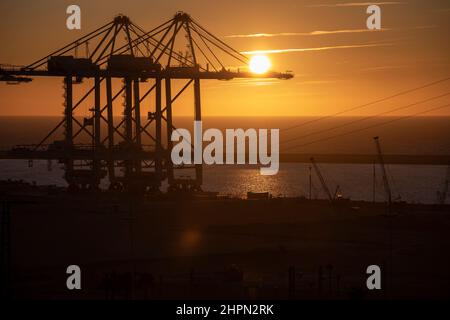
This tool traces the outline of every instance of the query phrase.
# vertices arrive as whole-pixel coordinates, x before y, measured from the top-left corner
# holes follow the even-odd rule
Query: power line
[[[406,90],[377,100],[360,105],[343,110],[330,115],[325,116],[310,120],[300,124],[292,126],[287,128],[281,129],[281,131],[286,131],[303,126],[316,122],[329,118],[333,117],[349,112],[371,105],[381,102],[383,102],[393,98],[413,92],[424,88],[432,86],[439,83],[444,82],[450,79],[450,76],[433,82],[422,85],[421,86]]]
[[[336,129],[342,128],[359,122],[378,117],[387,114],[405,109],[415,106],[422,103],[428,102],[435,99],[441,98],[450,94],[450,92],[446,93],[432,97],[416,102],[403,106],[392,109],[393,110],[384,111],[380,113],[355,120],[330,128],[320,130],[312,132],[302,136],[289,139],[282,142],[284,144],[311,136],[325,132],[332,131]]]
[[[409,118],[430,112],[445,108],[450,106],[450,104],[446,104],[438,107],[433,108],[406,116],[401,117],[384,122],[365,127],[357,129],[336,135],[327,137],[309,142],[307,143],[292,146],[284,149],[284,151],[317,143],[340,137],[359,132],[376,127],[386,125],[391,123]]]

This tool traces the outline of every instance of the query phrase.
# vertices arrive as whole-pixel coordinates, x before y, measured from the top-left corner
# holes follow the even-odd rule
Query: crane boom
[[[312,164],[321,183],[322,187],[326,194],[329,199],[330,202],[333,202],[333,197],[323,177],[319,168],[313,157],[309,159],[310,160]]]
[[[387,176],[384,160],[379,141],[379,137],[377,135],[374,139],[378,155],[380,167],[381,167],[383,176],[383,182],[387,200],[388,202],[388,206],[390,207],[392,200],[392,196],[390,187],[389,182]]]

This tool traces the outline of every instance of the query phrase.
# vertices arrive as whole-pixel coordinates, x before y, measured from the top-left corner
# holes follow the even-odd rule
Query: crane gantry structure
[[[176,176],[175,171],[187,167],[173,165],[170,155],[172,143],[170,138],[175,127],[173,121],[173,104],[188,87],[193,87],[193,107],[195,120],[201,120],[201,105],[200,82],[207,79],[230,80],[236,78],[267,78],[290,79],[293,75],[289,73],[269,72],[257,75],[239,68],[233,72],[223,58],[247,66],[248,58],[232,48],[199,24],[186,13],[178,12],[173,18],[149,31],[145,31],[124,15],[117,15],[114,20],[27,66],[16,68],[0,67],[0,81],[11,83],[29,82],[33,77],[62,77],[64,85],[64,118],[38,144],[28,146],[16,147],[8,151],[3,157],[21,159],[56,159],[64,164],[65,177],[70,189],[98,189],[101,179],[108,177],[111,189],[135,191],[157,191],[166,178],[171,189],[186,188],[190,190],[200,190],[202,182],[202,165],[193,165],[194,177],[184,178]],[[74,97],[74,86],[84,79],[93,79],[93,85],[77,101]],[[85,101],[92,104],[92,116],[81,120],[74,116],[74,111]],[[118,109],[114,104],[122,94],[123,99],[122,118],[118,123],[113,121]],[[64,139],[48,143],[49,139],[63,127]],[[81,134],[88,136],[93,143],[81,144],[78,139]],[[174,81],[183,81],[181,89],[173,92],[172,85]],[[86,45],[86,57],[78,58],[77,51]],[[151,139],[153,145],[144,145],[141,140],[144,135]],[[114,92],[113,81],[121,80],[120,90]],[[148,111],[146,120],[142,121],[143,110],[147,105]],[[88,43],[96,47],[89,53]],[[185,52],[177,50],[183,42]],[[163,129],[167,140],[163,143]],[[106,122],[106,130],[102,127],[102,122]]]

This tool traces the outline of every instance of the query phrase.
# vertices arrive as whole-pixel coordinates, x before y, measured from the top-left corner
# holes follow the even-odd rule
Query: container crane
[[[310,160],[319,179],[323,189],[327,196],[331,204],[332,202],[333,204],[334,199],[330,191],[318,166],[313,157],[311,157]]]
[[[203,180],[203,169],[201,164],[196,164],[189,168],[175,165],[170,156],[173,146],[171,139],[172,132],[177,129],[174,123],[175,103],[189,86],[193,91],[191,105],[195,121],[202,121],[201,82],[209,80],[256,79],[291,79],[293,74],[271,71],[261,74],[224,67],[231,65],[248,66],[249,57],[234,49],[203,27],[187,13],[178,12],[172,18],[147,32],[124,15],[118,15],[110,22],[26,66],[0,65],[0,80],[12,84],[28,82],[37,77],[55,77],[63,80],[63,119],[38,143],[27,146],[17,146],[0,156],[13,159],[55,159],[64,164],[65,178],[71,190],[98,190],[101,180],[107,177],[111,189],[142,193],[147,192],[158,193],[163,181],[167,181],[172,190],[181,190],[187,185],[192,192],[200,191]],[[85,101],[92,105],[93,117],[80,122],[73,113]],[[81,89],[76,90],[75,85],[84,79],[88,80],[90,88],[87,92]],[[191,170],[191,175],[183,179],[178,173],[185,169]],[[78,50],[86,45],[86,57],[78,58]],[[117,125],[113,117],[120,112],[124,116]],[[80,136],[91,138],[91,143],[86,145]],[[55,137],[59,129],[63,129],[63,137]],[[188,49],[185,55],[178,53],[180,49]],[[149,140],[151,144],[143,144],[142,138]],[[122,97],[122,104],[118,107],[118,97]],[[146,120],[141,118],[145,111],[148,115]],[[59,139],[51,143],[50,137]]]
[[[383,182],[386,195],[386,197],[388,205],[388,210],[390,211],[392,200],[392,195],[391,190],[387,176],[384,160],[379,141],[379,137],[377,136],[373,138],[375,143],[378,155],[379,163],[382,171],[383,177]]]

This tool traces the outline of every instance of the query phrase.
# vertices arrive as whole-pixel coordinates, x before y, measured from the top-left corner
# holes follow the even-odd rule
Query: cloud
[[[388,70],[397,69],[409,68],[413,65],[386,65],[382,66],[377,66],[360,69],[361,71],[366,72],[372,72]]]
[[[267,37],[286,36],[297,36],[310,35],[307,33],[277,33],[273,34],[269,33],[257,33],[253,34],[243,34],[227,35],[223,37],[228,38],[248,38]]]
[[[360,69],[360,71],[365,72],[373,72],[389,70],[400,69],[413,69],[420,66],[427,66],[428,68],[435,67],[439,67],[448,66],[450,65],[449,63],[433,62],[429,60],[417,60],[413,63],[404,64],[388,65],[382,65],[369,67]]]
[[[425,25],[421,26],[417,26],[412,29],[429,29],[436,28],[439,26],[435,25]]]
[[[293,32],[271,33],[264,33],[242,34],[226,35],[225,38],[253,38],[268,37],[266,38],[285,36],[318,36],[322,35],[343,34],[364,33],[371,32],[390,31],[394,30],[401,31],[413,30],[428,29],[437,28],[437,25],[422,25],[418,26],[399,28],[383,28],[379,30],[361,29],[350,29],[328,30],[319,30],[308,32]]]
[[[320,30],[303,33],[295,32],[273,33],[265,33],[243,34],[239,34],[223,36],[226,38],[251,38],[268,37],[291,36],[314,36],[321,35],[338,34],[357,33],[374,32],[385,31],[398,30],[402,31],[407,30],[413,30],[428,29],[437,28],[437,25],[422,25],[424,26],[419,26],[403,28],[383,28],[379,30],[361,29],[352,29],[330,30]]]
[[[388,46],[393,44],[385,43],[379,43],[377,44],[360,44],[352,45],[330,46],[323,47],[303,48],[299,48],[277,49],[261,50],[247,51],[243,51],[240,53],[249,55],[258,54],[274,54],[283,53],[302,52],[317,51],[321,51],[339,49],[363,48],[370,47]]]
[[[355,33],[372,32],[387,31],[392,29],[387,28],[383,28],[379,30],[372,30],[365,28],[367,29],[345,29],[341,30],[321,31],[314,31],[309,33],[309,35],[323,35],[332,34],[351,33]]]
[[[387,31],[392,29],[386,28],[379,30],[371,30],[367,29],[349,29],[335,30],[323,31],[321,30],[304,33],[289,32],[281,33],[265,33],[245,34],[227,35],[226,38],[250,38],[267,37],[290,36],[309,36],[326,35],[331,34],[354,33],[374,32],[383,31]]]
[[[303,81],[297,82],[298,84],[313,85],[319,85],[332,83],[336,83],[338,81],[336,80],[306,80],[308,81]]]
[[[384,2],[380,2],[376,3],[372,2],[354,2],[346,3],[326,4],[321,4],[309,5],[306,7],[354,7],[361,6],[380,5],[397,5],[406,4],[406,2],[390,1],[386,1]]]

